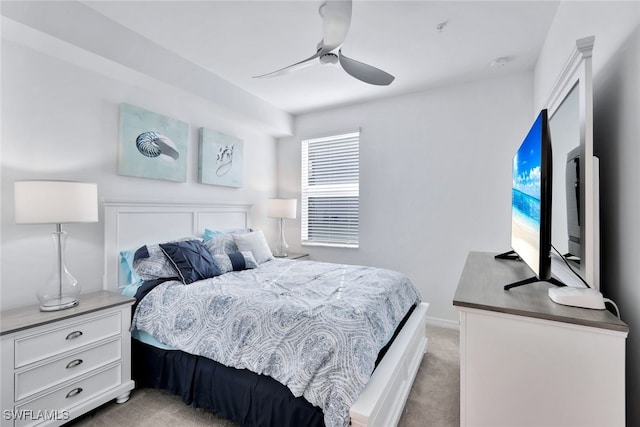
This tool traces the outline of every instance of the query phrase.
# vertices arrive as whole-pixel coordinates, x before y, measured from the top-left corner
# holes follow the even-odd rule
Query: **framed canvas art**
[[[187,153],[189,126],[187,123],[152,112],[123,102],[120,106],[120,135],[118,155],[118,174],[122,175],[180,182],[186,182],[187,172]]]
[[[199,178],[199,183],[235,187],[241,187],[243,183],[243,141],[237,138],[210,129],[200,128],[200,135]]]

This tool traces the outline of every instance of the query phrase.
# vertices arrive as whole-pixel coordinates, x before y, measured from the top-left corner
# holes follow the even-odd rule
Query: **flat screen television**
[[[521,259],[533,272],[535,276],[505,286],[505,290],[537,281],[548,281],[558,285],[562,285],[551,277],[551,213],[552,191],[552,151],[547,109],[540,112],[513,158],[512,169],[511,233],[511,251],[496,256],[496,258]]]

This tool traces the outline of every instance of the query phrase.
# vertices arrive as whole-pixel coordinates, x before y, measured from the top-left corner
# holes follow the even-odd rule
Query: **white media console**
[[[467,259],[453,302],[460,314],[461,426],[610,426],[625,426],[625,348],[628,326],[607,310],[595,310],[557,305],[548,298],[550,283],[538,282],[505,291],[504,285],[525,278],[531,274],[522,262],[494,259],[494,254],[471,252]]]

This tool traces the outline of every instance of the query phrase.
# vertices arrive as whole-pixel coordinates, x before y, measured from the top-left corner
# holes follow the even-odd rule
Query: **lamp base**
[[[79,300],[75,298],[71,297],[64,297],[55,297],[43,302],[40,307],[40,311],[46,312],[62,310],[74,307],[79,304]]]
[[[56,261],[51,275],[48,280],[44,283],[42,288],[38,290],[37,295],[40,302],[40,311],[46,312],[62,310],[74,307],[79,304],[78,297],[81,291],[77,281],[69,272],[66,267],[64,250],[67,237],[67,233],[61,230],[61,225],[56,223],[56,231],[52,233],[52,236],[56,251]]]
[[[288,244],[286,243],[284,230],[285,222],[284,218],[280,218],[279,225],[279,239],[273,252],[274,257],[281,258],[286,258],[288,255]]]

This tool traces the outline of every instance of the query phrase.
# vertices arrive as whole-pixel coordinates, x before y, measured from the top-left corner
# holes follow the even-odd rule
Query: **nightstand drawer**
[[[16,411],[22,413],[46,416],[50,412],[67,410],[88,400],[108,390],[121,384],[121,366],[118,364],[100,372],[67,385],[41,397],[16,407]],[[15,426],[20,426],[35,425],[45,420],[44,419],[30,419],[16,420]]]
[[[69,324],[60,328],[52,328],[34,335],[15,338],[15,369],[51,356],[75,349],[80,347],[121,333],[121,313],[113,313],[107,316],[96,317],[81,323]]]
[[[15,378],[15,397],[16,401],[27,397],[45,389],[61,383],[100,367],[121,359],[121,339],[114,339],[112,341],[74,353],[54,361],[38,366],[28,370],[16,373]]]

